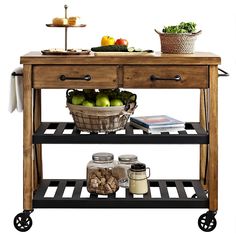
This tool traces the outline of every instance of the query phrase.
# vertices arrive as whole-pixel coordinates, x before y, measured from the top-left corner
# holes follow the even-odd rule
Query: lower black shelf
[[[142,195],[137,198],[126,189],[123,197],[118,196],[118,192],[107,196],[106,198],[96,194],[88,194],[86,197],[82,195],[82,191],[86,191],[86,180],[70,179],[44,179],[35,193],[33,200],[33,208],[208,208],[209,205],[207,196],[201,185],[199,180],[149,180],[149,190],[147,194]],[[177,191],[177,196],[171,198],[169,191],[170,187]],[[71,191],[71,197],[65,197],[64,193],[67,187],[70,187]],[[190,187],[194,192],[195,197],[188,196],[187,191]],[[50,188],[53,188],[55,192],[52,196],[47,196],[47,193]],[[160,193],[160,197],[154,196],[154,190],[158,190]]]
[[[207,132],[202,128],[199,122],[190,122],[186,123],[184,129],[175,133],[163,132],[159,134],[150,134],[146,133],[139,129],[133,127],[128,123],[124,129],[116,132],[110,133],[94,133],[82,132],[76,129],[75,124],[71,122],[42,122],[40,126],[36,131],[33,136],[33,143],[59,144],[126,144],[209,144],[209,136]]]

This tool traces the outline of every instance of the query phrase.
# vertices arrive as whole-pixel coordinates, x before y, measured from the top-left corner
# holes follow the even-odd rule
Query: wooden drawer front
[[[33,87],[36,88],[115,88],[118,86],[117,73],[117,66],[89,66],[85,65],[81,66],[75,65],[64,65],[60,66],[56,65],[49,65],[51,66],[45,65],[47,66],[34,66],[33,73]]]
[[[139,65],[141,66],[124,66],[124,87],[127,88],[208,88],[208,66],[168,66],[170,65],[164,66],[145,66]]]

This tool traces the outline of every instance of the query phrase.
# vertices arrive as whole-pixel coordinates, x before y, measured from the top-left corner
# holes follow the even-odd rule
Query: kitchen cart
[[[217,127],[218,77],[218,67],[221,58],[211,53],[177,54],[150,54],[150,56],[118,56],[70,55],[43,55],[39,52],[31,52],[21,57],[21,61],[23,65],[24,87],[23,150],[23,212],[18,214],[14,219],[14,225],[20,231],[27,231],[32,225],[31,212],[36,208],[177,208],[208,208],[208,211],[199,217],[198,224],[203,231],[211,231],[217,226],[215,217],[218,207],[218,131]],[[154,179],[149,181],[149,192],[141,198],[135,198],[127,189],[125,198],[116,198],[116,194],[112,194],[106,198],[99,198],[95,193],[86,198],[81,197],[81,192],[87,181],[83,179],[44,179],[42,163],[42,144],[183,144],[200,144],[200,170],[199,179]],[[129,88],[160,89],[164,88],[181,89],[200,89],[200,117],[199,122],[186,122],[185,129],[177,134],[171,134],[167,132],[159,134],[136,134],[135,129],[127,123],[124,134],[116,133],[84,133],[77,130],[73,122],[51,122],[41,121],[41,89],[67,89],[69,88],[84,88],[88,89],[101,88]],[[74,187],[72,197],[63,197],[64,189],[69,186]],[[52,186],[56,187],[55,195],[49,198],[45,196],[47,189]],[[168,187],[174,187],[178,193],[178,197],[173,198],[169,196]],[[157,198],[152,196],[150,188],[159,188],[161,197]],[[192,187],[195,193],[190,199],[185,192],[187,187]],[[54,131],[48,134],[48,130]],[[72,132],[63,132],[68,130]]]

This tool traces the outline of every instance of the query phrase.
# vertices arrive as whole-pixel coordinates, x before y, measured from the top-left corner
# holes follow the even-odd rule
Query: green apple
[[[110,103],[111,106],[123,106],[123,102],[119,99],[112,99]]]
[[[84,102],[85,98],[84,95],[74,95],[72,98],[72,104],[75,105],[80,105]]]
[[[106,96],[99,96],[98,98],[97,96],[96,102],[96,106],[103,107],[109,107],[110,106],[110,102],[108,97]]]
[[[90,107],[94,107],[94,103],[95,102],[86,100],[84,101],[83,101],[82,105],[85,106]]]

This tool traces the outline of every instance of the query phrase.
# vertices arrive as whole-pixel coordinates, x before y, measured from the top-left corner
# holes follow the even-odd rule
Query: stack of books
[[[173,118],[166,115],[157,115],[155,116],[149,116],[131,117],[130,119],[130,123],[133,127],[144,130],[145,132],[155,134],[155,133],[168,132],[174,132],[182,130],[186,129],[185,128],[185,123],[176,119]]]

